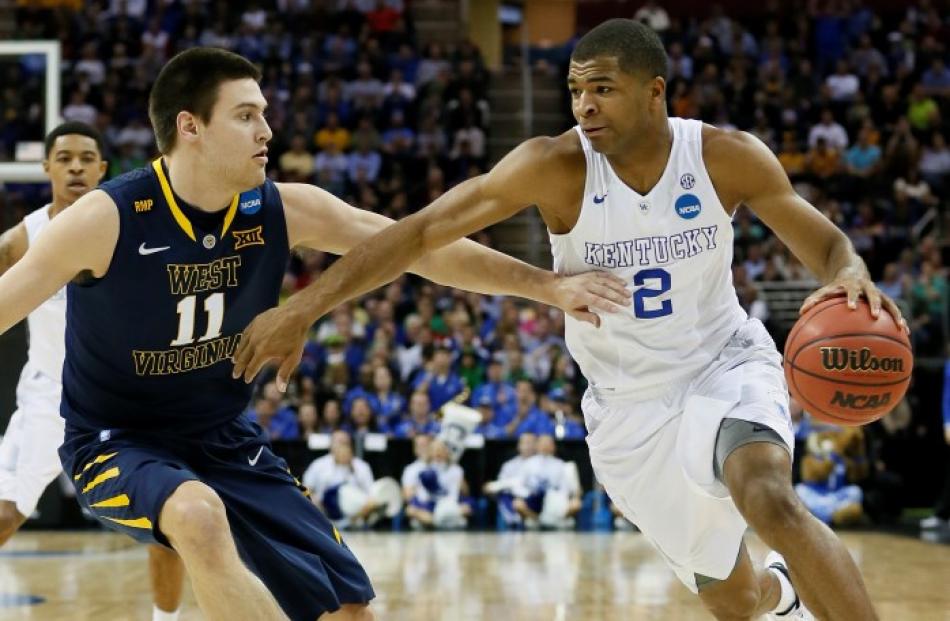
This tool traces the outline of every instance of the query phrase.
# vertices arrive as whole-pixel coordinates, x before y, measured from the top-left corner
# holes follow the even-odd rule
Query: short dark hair
[[[571,61],[582,61],[604,56],[616,57],[620,67],[625,73],[645,75],[649,79],[659,76],[666,79],[669,72],[669,60],[662,42],[653,30],[641,22],[629,19],[616,18],[605,21],[591,30],[579,40],[571,56]]]
[[[84,123],[73,121],[63,123],[53,129],[45,138],[45,154],[48,159],[57,139],[62,136],[69,135],[81,135],[91,138],[95,141],[100,157],[104,156],[104,146],[101,134],[94,128]]]
[[[175,145],[177,132],[177,114],[182,111],[189,111],[207,124],[210,120],[220,84],[227,81],[250,78],[260,82],[261,72],[257,67],[245,58],[223,49],[198,47],[179,53],[164,66],[153,85],[149,98],[149,115],[153,128],[158,149],[163,154],[169,153]]]

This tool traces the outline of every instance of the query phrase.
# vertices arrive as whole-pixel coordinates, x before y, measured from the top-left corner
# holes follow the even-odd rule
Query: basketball
[[[908,337],[890,314],[883,309],[877,318],[872,317],[867,300],[860,299],[855,310],[848,308],[846,297],[837,297],[820,302],[801,317],[792,328],[785,346],[784,367],[789,390],[808,412],[820,420],[838,425],[855,426],[863,425],[878,419],[896,406],[904,395],[910,382],[913,363],[912,349]]]

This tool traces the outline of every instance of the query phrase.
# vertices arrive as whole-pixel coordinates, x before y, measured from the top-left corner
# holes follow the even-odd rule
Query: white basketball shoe
[[[794,600],[790,606],[784,610],[770,613],[765,617],[771,621],[791,621],[796,620],[815,621],[815,617],[811,614],[795,592]],[[794,590],[789,571],[783,556],[773,550],[766,556],[765,563],[767,569],[775,572],[785,578]]]

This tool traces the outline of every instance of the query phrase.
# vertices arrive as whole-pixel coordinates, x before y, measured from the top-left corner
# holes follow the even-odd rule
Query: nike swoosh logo
[[[600,204],[604,202],[607,195],[607,193],[606,192],[603,196],[599,196],[599,197],[595,195],[593,198],[593,202],[596,204]]]
[[[170,246],[150,248],[147,248],[144,242],[143,242],[138,249],[140,255],[145,256],[164,251],[170,249]]]
[[[253,459],[249,457],[248,462],[251,467],[255,466],[259,459],[262,453],[264,447],[262,445]]]

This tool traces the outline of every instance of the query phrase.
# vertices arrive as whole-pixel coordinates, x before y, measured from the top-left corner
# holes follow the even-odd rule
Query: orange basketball
[[[911,377],[913,357],[909,339],[891,315],[882,309],[877,319],[872,318],[867,300],[860,299],[855,310],[848,309],[846,297],[836,297],[818,303],[797,321],[787,339],[784,355],[784,368],[789,390],[807,412],[824,421],[840,425],[857,426],[877,420],[897,405],[907,390]]]

